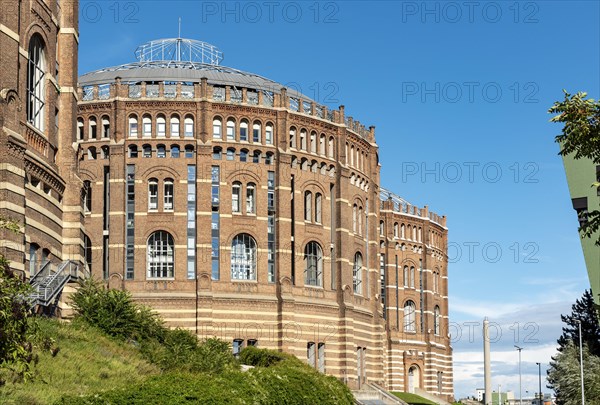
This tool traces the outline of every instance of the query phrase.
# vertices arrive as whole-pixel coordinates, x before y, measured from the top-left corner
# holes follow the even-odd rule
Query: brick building
[[[414,391],[418,388],[453,399],[452,362],[448,326],[446,219],[409,203],[380,187],[378,150],[373,127],[367,129],[345,113],[343,107],[331,111],[305,96],[262,77],[220,65],[221,53],[209,44],[181,39],[155,41],[137,48],[138,62],[87,73],[77,80],[77,3],[30,1],[1,21],[2,60],[0,111],[1,141],[2,213],[20,219],[25,231],[16,237],[4,235],[3,253],[30,278],[50,263],[77,262],[110,287],[128,289],[138,301],[154,307],[170,325],[184,327],[201,336],[216,336],[232,342],[234,352],[249,344],[286,351],[355,387],[369,380],[392,390]],[[37,22],[46,15],[46,25]]]

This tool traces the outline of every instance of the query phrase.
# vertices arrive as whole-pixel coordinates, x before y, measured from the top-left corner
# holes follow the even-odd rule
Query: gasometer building
[[[334,111],[265,77],[221,65],[222,53],[212,45],[199,41],[177,38],[152,41],[137,48],[137,61],[80,75],[78,87],[78,109],[71,141],[74,159],[70,166],[79,179],[82,267],[111,287],[130,291],[137,300],[157,310],[170,326],[187,328],[202,337],[216,336],[231,342],[234,352],[248,345],[286,351],[355,387],[371,381],[391,390],[412,391],[422,389],[449,399],[453,399],[452,352],[448,331],[447,246],[446,218],[409,203],[380,185],[380,165],[374,127],[367,128],[345,113],[343,105]]]

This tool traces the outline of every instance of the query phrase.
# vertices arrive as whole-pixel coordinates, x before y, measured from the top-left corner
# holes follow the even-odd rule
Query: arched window
[[[110,122],[108,116],[103,116],[102,119],[102,138],[109,138],[110,136]]]
[[[241,183],[237,182],[234,182],[232,186],[232,212],[240,212],[241,210],[241,204],[240,200],[241,192]]]
[[[150,236],[147,245],[147,278],[170,278],[174,277],[174,243],[173,238],[168,232],[162,231],[157,231]]]
[[[233,161],[235,157],[235,149],[233,148],[228,148],[226,154],[227,154],[226,159],[229,161]]]
[[[317,149],[316,142],[317,142],[316,138],[317,136],[316,132],[312,131],[310,135],[310,152],[312,153],[316,153]]]
[[[267,145],[272,145],[274,141],[273,138],[273,128],[272,124],[268,124],[266,125],[265,134],[265,141]]]
[[[265,164],[267,165],[271,165],[273,161],[273,153],[271,152],[267,152],[265,158]]]
[[[405,231],[405,224],[402,224],[401,226],[401,230],[400,237],[403,239],[405,239],[406,236]]]
[[[246,162],[247,160],[247,158],[248,150],[244,149],[243,148],[240,152],[240,162]]]
[[[334,156],[334,138],[332,137],[329,138],[328,149],[328,156],[329,158],[333,158]]]
[[[256,187],[254,183],[248,183],[246,187],[246,213],[250,214],[254,214],[256,210],[255,193],[256,193],[255,189]]]
[[[166,137],[166,121],[164,116],[160,114],[157,118],[157,137]]]
[[[146,115],[147,116],[144,116],[142,120],[143,126],[142,131],[143,129],[143,137],[151,137],[152,135],[152,124],[151,117]]]
[[[179,137],[180,135],[180,122],[179,117],[175,115],[171,117],[170,122],[170,137]]]
[[[82,118],[78,118],[77,121],[77,140],[83,140],[84,138],[84,122]]]
[[[138,136],[138,121],[136,116],[130,116],[129,119],[129,137],[130,137],[134,138]]]
[[[253,134],[252,141],[255,143],[260,143],[261,141],[261,124],[258,122],[254,122],[253,127]]]
[[[361,235],[362,235],[362,224],[363,212],[363,208],[361,207],[359,207],[358,216],[358,234]]]
[[[417,238],[418,242],[422,242],[422,229],[420,226],[418,229]]]
[[[319,140],[319,154],[324,155],[325,155],[326,151],[325,139],[326,139],[324,134],[321,134]]]
[[[39,245],[32,243],[31,245],[30,243],[29,256],[29,261],[30,277],[33,277],[38,271],[39,270],[37,260],[37,253],[39,249]]]
[[[235,121],[231,119],[228,119],[227,123],[226,134],[227,140],[234,140],[235,138]]]
[[[173,210],[174,194],[174,183],[173,179],[167,178],[164,182],[163,204],[163,208],[165,211],[169,211]]]
[[[412,239],[413,241],[417,241],[417,227],[415,226],[413,226],[412,233]]]
[[[96,118],[92,117],[89,120],[89,139],[97,139],[97,123]]]
[[[301,150],[307,151],[307,135],[305,130],[301,130],[300,137],[300,144]]]
[[[304,253],[305,267],[305,285],[315,286],[322,287],[323,259],[322,250],[320,246],[317,242],[311,241],[306,245]]]
[[[95,160],[96,158],[96,148],[92,146],[88,148],[87,152],[88,156],[88,160]]]
[[[410,268],[410,288],[415,288],[415,268],[416,267],[412,266]]]
[[[221,139],[222,137],[222,123],[221,119],[217,117],[213,121],[213,138],[216,139]]]
[[[137,145],[129,145],[128,148],[128,157],[131,158],[137,158],[138,156],[138,150]]]
[[[256,242],[253,237],[247,234],[239,234],[233,239],[231,249],[231,280],[256,280],[256,252],[257,254]]]
[[[358,251],[354,256],[353,275],[353,289],[354,293],[358,294],[362,293],[362,256]]]
[[[355,154],[354,150],[354,146],[352,144],[351,148],[350,159],[350,166],[354,166],[354,154]]]
[[[242,120],[240,124],[240,141],[248,141],[248,123],[246,120]]]
[[[153,178],[148,180],[148,210],[153,211],[158,209],[158,180]]]
[[[194,156],[194,146],[189,144],[185,146],[185,158],[193,158]]]
[[[409,268],[408,266],[404,266],[403,271],[404,287],[408,287],[409,285]]]
[[[102,159],[109,159],[109,147],[105,145],[101,147]]]
[[[356,204],[354,204],[353,207],[352,218],[353,228],[353,232],[356,233],[357,231],[357,224],[358,208]]]
[[[184,136],[187,137],[194,137],[194,123],[193,118],[189,116],[185,118],[184,123]]]
[[[408,300],[404,305],[404,332],[416,332],[416,307],[414,301]]]
[[[289,132],[289,147],[291,148],[295,148],[297,147],[296,142],[296,128],[294,127],[292,127]]]
[[[213,147],[213,151],[212,156],[214,160],[221,160],[222,156],[222,148],[218,146],[214,146],[216,147]]]
[[[151,158],[152,156],[152,149],[151,145],[147,144],[146,144],[142,146],[143,152],[143,157],[146,158]]]
[[[306,158],[302,158],[301,161],[301,170],[306,170],[304,171],[308,170],[308,160]]]
[[[85,264],[89,273],[92,274],[92,245],[91,240],[88,235],[84,234],[83,233],[84,251],[84,256]]]
[[[175,145],[171,145],[170,150],[171,154],[171,158],[179,158],[180,156],[180,149],[179,145],[173,144]]]
[[[160,158],[166,158],[166,148],[164,144],[158,144],[157,147],[157,157]]]
[[[435,335],[439,335],[440,333],[441,315],[439,306],[436,305],[434,309],[434,333]]]
[[[312,192],[308,191],[305,191],[304,198],[304,217],[305,221],[311,221],[312,219]]]
[[[315,198],[315,222],[318,223],[322,223],[322,196],[320,193],[316,193]]]
[[[393,232],[394,238],[398,238],[399,234],[398,229],[398,223],[396,223],[398,222],[394,223],[393,228]]]
[[[40,35],[33,35],[30,41],[28,57],[27,76],[27,121],[42,132],[45,130],[46,81],[45,75],[46,73],[45,47]]]
[[[380,221],[379,226],[379,232],[380,236],[384,236],[385,235],[384,226],[384,221]]]
[[[253,163],[260,163],[261,153],[261,151],[257,150],[256,149],[253,153],[253,160],[252,158]]]

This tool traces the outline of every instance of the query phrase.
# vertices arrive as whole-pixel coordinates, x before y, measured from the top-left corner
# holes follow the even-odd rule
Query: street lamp
[[[541,380],[541,363],[537,362],[535,363],[538,365],[539,373],[539,399],[538,401],[539,405],[542,405],[542,397]]]
[[[583,358],[582,353],[583,349],[582,344],[582,337],[581,320],[577,318],[576,322],[578,323],[579,333],[579,342],[580,360],[580,364],[581,386],[581,397],[582,405],[585,405],[584,383],[583,364]]]
[[[516,345],[513,346],[518,350],[519,354],[519,405],[522,405],[522,394],[521,375],[521,352],[523,348]]]

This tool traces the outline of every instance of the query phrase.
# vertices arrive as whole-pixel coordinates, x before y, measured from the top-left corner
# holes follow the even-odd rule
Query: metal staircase
[[[87,272],[80,268],[79,263],[69,260],[62,262],[57,266],[49,262],[45,263],[42,267],[40,271],[35,274],[30,280],[30,284],[33,288],[33,292],[29,298],[32,308],[41,307],[55,307],[64,287],[68,282],[87,277]]]

